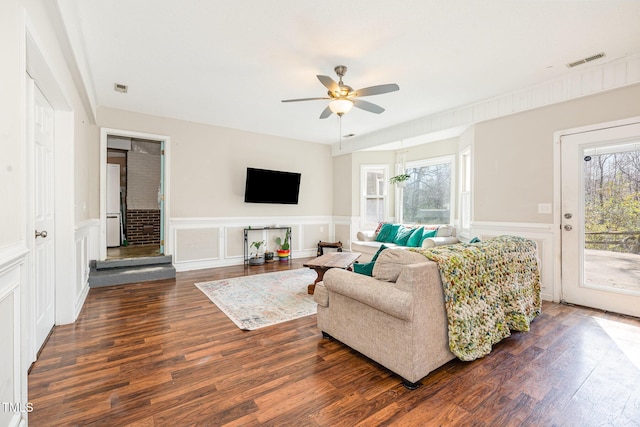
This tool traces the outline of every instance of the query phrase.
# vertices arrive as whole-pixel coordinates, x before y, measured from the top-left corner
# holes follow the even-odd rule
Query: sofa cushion
[[[383,243],[378,250],[372,258],[370,262],[366,263],[357,263],[353,264],[353,271],[356,273],[363,274],[368,276],[372,276],[374,265],[379,255],[383,250],[388,248]]]
[[[439,246],[458,243],[459,241],[457,237],[451,236],[449,237],[434,237],[428,238],[423,241],[422,248],[425,249],[431,248]]]
[[[453,236],[454,228],[453,226],[449,225],[442,225],[437,228],[436,238],[437,237],[449,237]]]
[[[388,249],[380,252],[373,269],[373,277],[381,281],[396,282],[401,272],[404,265],[425,262],[426,258],[422,255],[418,253],[405,250],[398,250]]]
[[[393,243],[394,243],[401,246],[408,246],[407,244],[408,240],[411,236],[414,230],[413,228],[405,227],[401,225],[400,225],[396,235],[393,241]]]

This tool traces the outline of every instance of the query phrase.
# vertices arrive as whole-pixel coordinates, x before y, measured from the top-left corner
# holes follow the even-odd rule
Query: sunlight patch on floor
[[[634,365],[640,370],[640,326],[632,325],[612,320],[595,317],[596,321]]]

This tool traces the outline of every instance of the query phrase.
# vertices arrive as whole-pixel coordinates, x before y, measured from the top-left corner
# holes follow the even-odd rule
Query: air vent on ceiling
[[[123,93],[127,93],[128,91],[128,86],[123,84],[115,83],[114,84],[114,89],[115,91]]]
[[[596,54],[567,64],[568,69],[569,68],[573,68],[580,65],[599,59],[600,59],[606,56],[604,52],[603,52]]]

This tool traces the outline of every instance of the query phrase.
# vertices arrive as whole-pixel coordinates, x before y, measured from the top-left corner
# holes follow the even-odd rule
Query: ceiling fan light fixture
[[[353,101],[346,99],[335,99],[330,102],[329,105],[330,110],[334,113],[342,115],[350,111],[353,106]]]

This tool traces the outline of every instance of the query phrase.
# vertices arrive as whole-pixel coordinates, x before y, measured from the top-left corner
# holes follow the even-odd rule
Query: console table
[[[289,246],[290,250],[288,258],[288,262],[292,259],[291,252],[291,227],[285,226],[280,227],[278,226],[271,227],[248,227],[244,228],[244,264],[248,266],[250,257],[249,252],[249,241],[248,239],[251,232],[259,231],[263,233],[270,230],[285,230],[285,235],[288,234]]]

